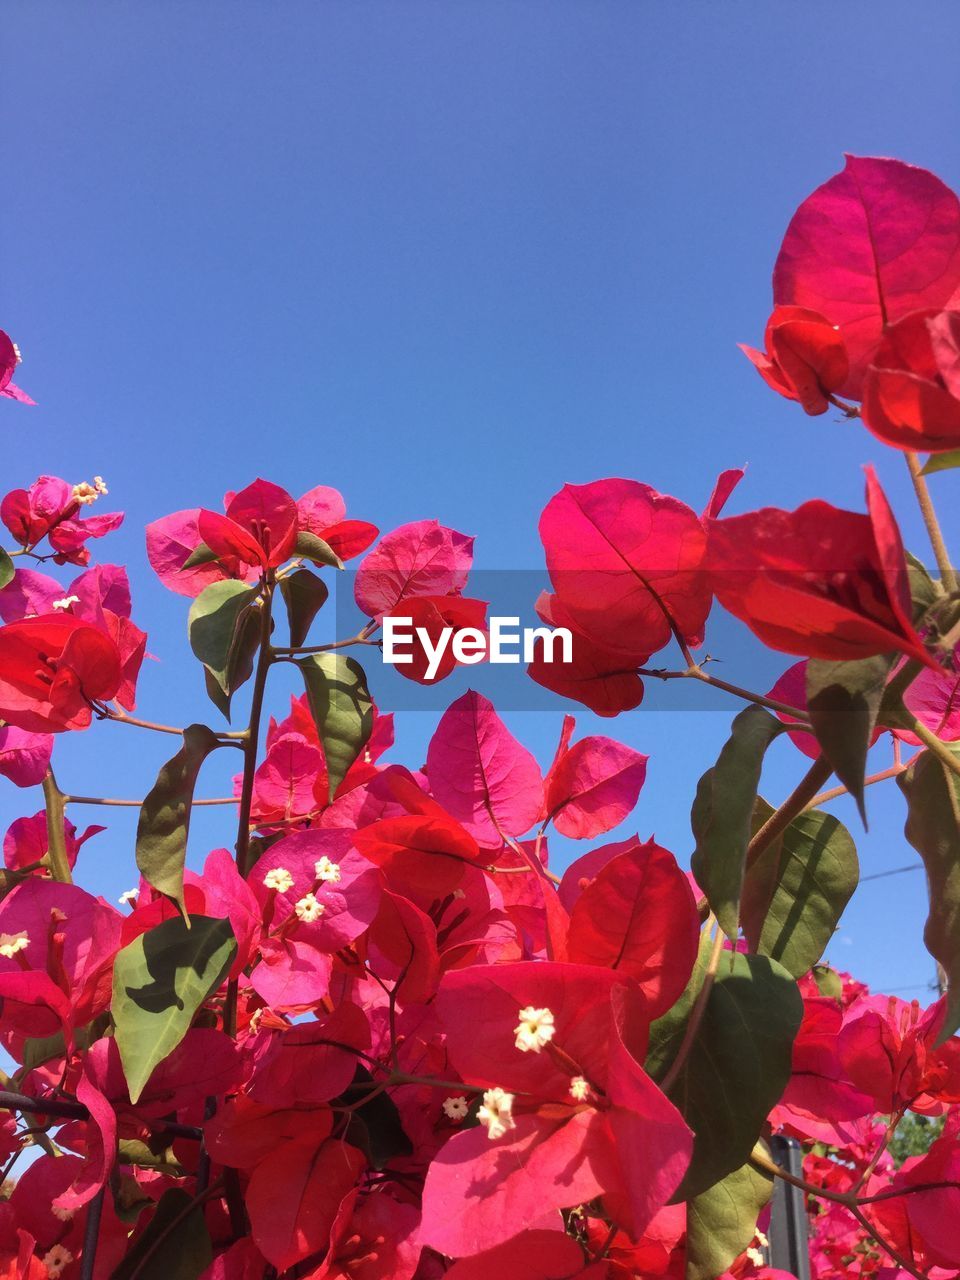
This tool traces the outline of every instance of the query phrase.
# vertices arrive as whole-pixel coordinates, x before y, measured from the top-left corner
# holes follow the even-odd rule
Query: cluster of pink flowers
[[[558,715],[557,751],[545,769],[480,693],[461,694],[441,714],[420,769],[395,761],[393,717],[377,708],[368,654],[386,617],[410,617],[426,636],[486,625],[487,604],[468,595],[474,539],[427,519],[387,532],[348,516],[340,493],[320,485],[298,499],[262,478],[213,508],[163,515],[146,528],[148,559],[163,585],[190,600],[188,634],[219,726],[241,689],[250,693],[246,728],[167,726],[133,715],[145,649],[124,567],[90,563],[90,547],[124,518],[89,510],[108,489],[100,476],[74,485],[46,475],[0,502],[10,546],[0,557],[0,772],[16,787],[44,792],[5,832],[0,900],[0,1043],[15,1065],[0,1098],[0,1275],[20,1280],[177,1276],[185,1280],[427,1280],[783,1277],[767,1263],[775,1134],[801,1142],[815,1276],[960,1277],[960,1001],[960,783],[957,642],[960,592],[929,509],[938,576],[907,558],[889,501],[869,468],[863,513],[823,503],[722,514],[744,473],[724,472],[702,512],[631,478],[564,486],[539,519],[551,589],[536,604],[542,618],[573,633],[570,661],[534,654],[529,677],[607,718],[639,707],[649,678],[696,679],[746,703],[717,762],[692,790],[693,869],[651,839],[609,837],[632,816],[646,779],[647,755]],[[797,211],[779,258],[765,352],[747,351],[769,385],[815,414],[837,405],[897,448],[951,449],[960,254],[960,203],[933,176],[892,161],[854,160]],[[821,961],[859,875],[852,835],[821,807],[834,795],[896,776],[908,803],[907,838],[925,861],[932,891],[926,942],[945,972],[946,994],[927,1009],[870,991]],[[106,719],[179,740],[141,802],[135,851],[140,883],[114,906],[80,887],[92,825],[80,833],[66,813],[105,798],[70,796],[53,768],[56,738]],[[767,694],[717,678],[694,658],[718,604],[793,662]],[[190,814],[208,756],[223,749],[239,764],[226,846],[186,863]],[[331,575],[358,556],[353,595],[366,621],[356,636],[308,644]],[[808,772],[776,809],[759,795],[763,753],[778,734],[790,735]],[[897,1165],[893,1141],[909,1113],[937,1120],[936,1141]],[[305,682],[283,719],[269,716],[270,672],[293,663]],[[431,676],[423,643],[401,673],[422,684],[448,679],[457,665],[450,653]],[[553,832],[586,845],[561,874],[550,865]],[[894,765],[868,779],[867,751],[880,740],[894,743]],[[12,398],[15,349],[0,342],[0,391]],[[646,665],[671,644],[683,658],[678,671]],[[66,582],[34,567],[49,563],[81,570]]]

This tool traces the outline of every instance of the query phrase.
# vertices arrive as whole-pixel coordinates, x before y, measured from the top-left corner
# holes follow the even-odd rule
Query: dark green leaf
[[[771,741],[786,727],[762,708],[751,705],[733,720],[731,736],[725,744],[715,765],[700,780],[690,820],[697,845],[691,860],[692,870],[723,930],[730,938],[738,935],[739,907],[747,848],[751,834],[751,824],[764,755]]]
[[[905,552],[912,600],[912,619],[915,626],[923,620],[930,609],[945,598],[942,586],[933,579],[921,561],[909,552]]]
[[[712,942],[708,930],[704,929],[700,935],[698,954],[689,982],[677,1002],[664,1014],[651,1024],[645,1068],[654,1080],[660,1082],[675,1059],[682,1043],[690,1013],[697,995],[702,987],[712,948]]]
[[[329,544],[315,534],[303,530],[298,533],[295,549],[296,555],[310,560],[317,564],[343,569],[345,564]]]
[[[371,1168],[378,1170],[385,1168],[391,1160],[408,1157],[414,1152],[410,1140],[403,1128],[397,1107],[387,1093],[376,1091],[376,1083],[365,1067],[358,1065],[351,1090],[341,1101],[356,1108],[350,1112],[348,1127],[344,1135],[344,1139],[364,1151]],[[371,1098],[356,1107],[360,1095],[357,1090],[368,1090]]]
[[[700,1194],[746,1162],[759,1136],[769,1112],[780,1098],[790,1077],[792,1045],[803,1015],[803,1003],[796,984],[783,967],[765,957],[724,952],[691,1049],[669,1094],[695,1134],[692,1162],[674,1199],[679,1202]]]
[[[921,475],[927,475],[946,470],[957,468],[960,464],[960,450],[954,450],[941,453],[932,454],[924,465],[921,471]]]
[[[184,912],[183,893],[183,874],[194,789],[201,766],[208,755],[220,745],[214,733],[204,725],[194,724],[184,730],[182,748],[160,770],[156,782],[141,806],[136,839],[136,863],[143,876],[155,889],[171,898]]]
[[[205,543],[200,542],[181,567],[181,571],[201,566],[207,564],[215,562],[219,559],[219,555]]]
[[[928,950],[943,968],[948,978],[947,1015],[938,1038],[940,1044],[960,1029],[960,779],[929,751],[924,751],[897,780],[908,802],[908,814],[905,830],[907,839],[920,855],[926,868],[930,906],[924,932],[924,940]]]
[[[750,1244],[756,1233],[757,1219],[772,1197],[774,1178],[747,1162],[707,1190],[694,1198],[687,1204],[686,1280],[716,1280],[725,1273],[730,1265]]]
[[[338,653],[319,653],[297,660],[303,676],[310,707],[324,751],[328,771],[329,797],[331,802],[340,783],[369,740],[373,722],[372,703],[363,669],[355,660]]]
[[[302,645],[306,639],[314,619],[328,598],[328,588],[323,581],[308,569],[302,568],[280,579],[280,587],[286,606],[290,632],[290,644],[294,647]]]
[[[886,682],[895,656],[888,654],[854,661],[836,662],[810,659],[807,666],[806,683],[808,709],[813,730],[822,751],[838,778],[854,797],[865,826],[864,787],[867,754],[876,724]]]
[[[212,583],[196,599],[191,607],[188,620],[188,634],[193,653],[204,665],[211,679],[207,683],[208,692],[217,706],[228,718],[230,697],[250,676],[259,639],[260,610],[257,600],[259,590],[234,581]],[[215,696],[211,690],[211,680],[218,686],[221,696]]]
[[[779,961],[793,976],[799,978],[819,960],[831,938],[844,909],[859,881],[859,867],[855,845],[846,828],[834,817],[816,810],[797,816],[780,836],[774,839],[747,868],[741,905],[742,924],[751,950]],[[758,798],[753,827],[758,830],[775,812],[764,800]]]
[[[13,579],[15,575],[15,567],[11,558],[6,551],[0,548],[0,589],[8,585]]]
[[[149,1223],[111,1274],[110,1280],[163,1280],[196,1280],[211,1263],[213,1255],[211,1242],[201,1205],[191,1209],[194,1200],[187,1192],[177,1187],[171,1187],[164,1192]]]
[[[116,1038],[132,1103],[136,1103],[153,1070],[181,1042],[202,1002],[220,986],[238,949],[229,921],[191,915],[189,929],[180,917],[169,919],[140,936],[119,951],[115,960],[111,1009],[116,1027]]]

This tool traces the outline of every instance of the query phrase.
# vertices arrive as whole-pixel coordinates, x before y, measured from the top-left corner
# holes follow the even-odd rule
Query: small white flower
[[[0,956],[10,959],[28,947],[30,941],[27,932],[21,932],[14,934],[0,934]]]
[[[500,1139],[507,1131],[516,1127],[512,1114],[514,1095],[505,1091],[500,1086],[485,1091],[482,1104],[477,1113],[478,1122],[486,1127],[490,1140]]]
[[[755,1247],[749,1247],[745,1252],[745,1256],[757,1267],[762,1267],[766,1265],[766,1261],[761,1251]]]
[[[98,494],[104,495],[109,493],[108,487],[101,476],[95,474],[93,484]]]
[[[762,1248],[765,1248],[769,1246],[769,1241],[765,1234],[758,1229],[755,1234],[755,1240],[758,1246]]]
[[[76,595],[70,595],[52,602],[51,607],[55,610],[66,610],[73,604],[80,603],[80,598]]]
[[[86,481],[73,485],[72,496],[80,505],[89,505],[95,502],[100,495],[100,491],[93,485]]]
[[[264,1012],[263,1008],[258,1008],[251,1014],[248,1025],[248,1031],[252,1034],[256,1034],[259,1030],[260,1022]]]
[[[62,1273],[74,1260],[74,1255],[62,1245],[56,1244],[45,1254],[42,1260],[49,1276],[53,1278],[59,1277]]]
[[[17,343],[12,343],[16,362],[18,364],[22,363],[22,357],[21,350]]]
[[[315,875],[318,881],[326,883],[340,883],[341,879],[341,872],[339,864],[331,861],[325,854],[315,864]]]
[[[516,1041],[516,1048],[521,1051],[538,1053],[553,1037],[555,1032],[554,1015],[550,1009],[527,1006],[519,1011],[520,1022],[515,1029]]]
[[[293,877],[287,869],[280,867],[271,869],[264,877],[263,883],[266,888],[282,893],[289,891],[293,885]]]
[[[444,1113],[448,1119],[455,1123],[459,1123],[467,1116],[469,1109],[469,1105],[465,1096],[461,1095],[444,1099],[442,1106]]]
[[[590,1086],[587,1080],[583,1076],[578,1076],[571,1079],[569,1087],[569,1094],[577,1102],[586,1100],[590,1092]]]
[[[72,1221],[75,1215],[75,1211],[70,1209],[51,1204],[50,1207],[52,1214],[59,1220],[64,1223]]]
[[[295,913],[302,923],[312,923],[319,919],[324,913],[325,909],[324,905],[320,903],[312,892],[309,892],[295,904]]]
[[[137,902],[139,895],[139,891],[136,887],[125,892],[119,897],[118,901],[121,906],[129,906],[133,907]]]

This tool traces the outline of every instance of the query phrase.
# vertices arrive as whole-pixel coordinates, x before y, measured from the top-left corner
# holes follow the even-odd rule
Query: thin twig
[[[72,876],[66,847],[64,806],[65,798],[58,786],[52,769],[48,768],[42,782],[42,787],[44,796],[47,834],[47,851],[53,878],[63,883],[72,883]]]
[[[913,452],[905,452],[905,458],[923,520],[932,546],[944,589],[949,593],[958,589],[957,577],[952,565],[940,525],[918,455]]]

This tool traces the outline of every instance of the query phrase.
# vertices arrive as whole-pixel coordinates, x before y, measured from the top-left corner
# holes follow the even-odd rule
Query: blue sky
[[[958,187],[956,51],[960,12],[943,2],[907,14],[900,3],[779,5],[531,0],[231,3],[72,6],[41,1],[5,12],[2,103],[8,124],[0,322],[23,347],[20,381],[41,407],[1,404],[7,488],[47,471],[76,480],[103,473],[128,522],[101,550],[132,568],[136,615],[162,665],[148,665],[141,682],[142,714],[180,722],[207,713],[185,638],[186,603],[153,582],[143,555],[142,525],[177,507],[212,504],[259,473],[298,492],[321,482],[340,487],[353,514],[387,528],[430,516],[477,536],[477,567],[498,571],[541,566],[536,517],[560,484],[623,474],[702,506],[719,469],[750,462],[733,510],[817,497],[861,509],[864,461],[875,461],[895,501],[909,546],[930,559],[899,457],[831,415],[812,421],[765,390],[734,345],[759,339],[770,304],[770,273],[781,235],[797,202],[842,165],[842,151],[894,155],[931,168]],[[718,696],[715,709],[642,710],[612,723],[578,715],[580,732],[608,732],[651,754],[649,776],[633,825],[689,858],[689,807],[699,774],[714,761],[737,706]],[[923,875],[911,874],[863,885],[828,956],[880,987],[924,984],[933,966],[922,949]],[[143,795],[174,740],[107,726],[58,750],[58,773],[66,790]],[[866,875],[911,862],[898,792],[888,783],[870,795],[871,834],[864,839],[847,807]],[[86,847],[81,879],[112,897],[131,883],[134,812],[110,815],[111,830]],[[565,704],[506,715],[511,727],[547,763]],[[439,712],[402,713],[397,757],[418,765]],[[789,791],[803,764],[784,742],[773,751],[762,789],[774,803]],[[232,838],[222,811],[206,811],[194,822],[191,859]],[[949,535],[960,537],[951,477],[934,478]],[[2,825],[25,810],[24,796],[0,780]],[[223,794],[224,775],[211,768],[201,791]],[[451,699],[468,685],[462,672],[448,683]],[[741,643],[721,626],[721,648]]]

